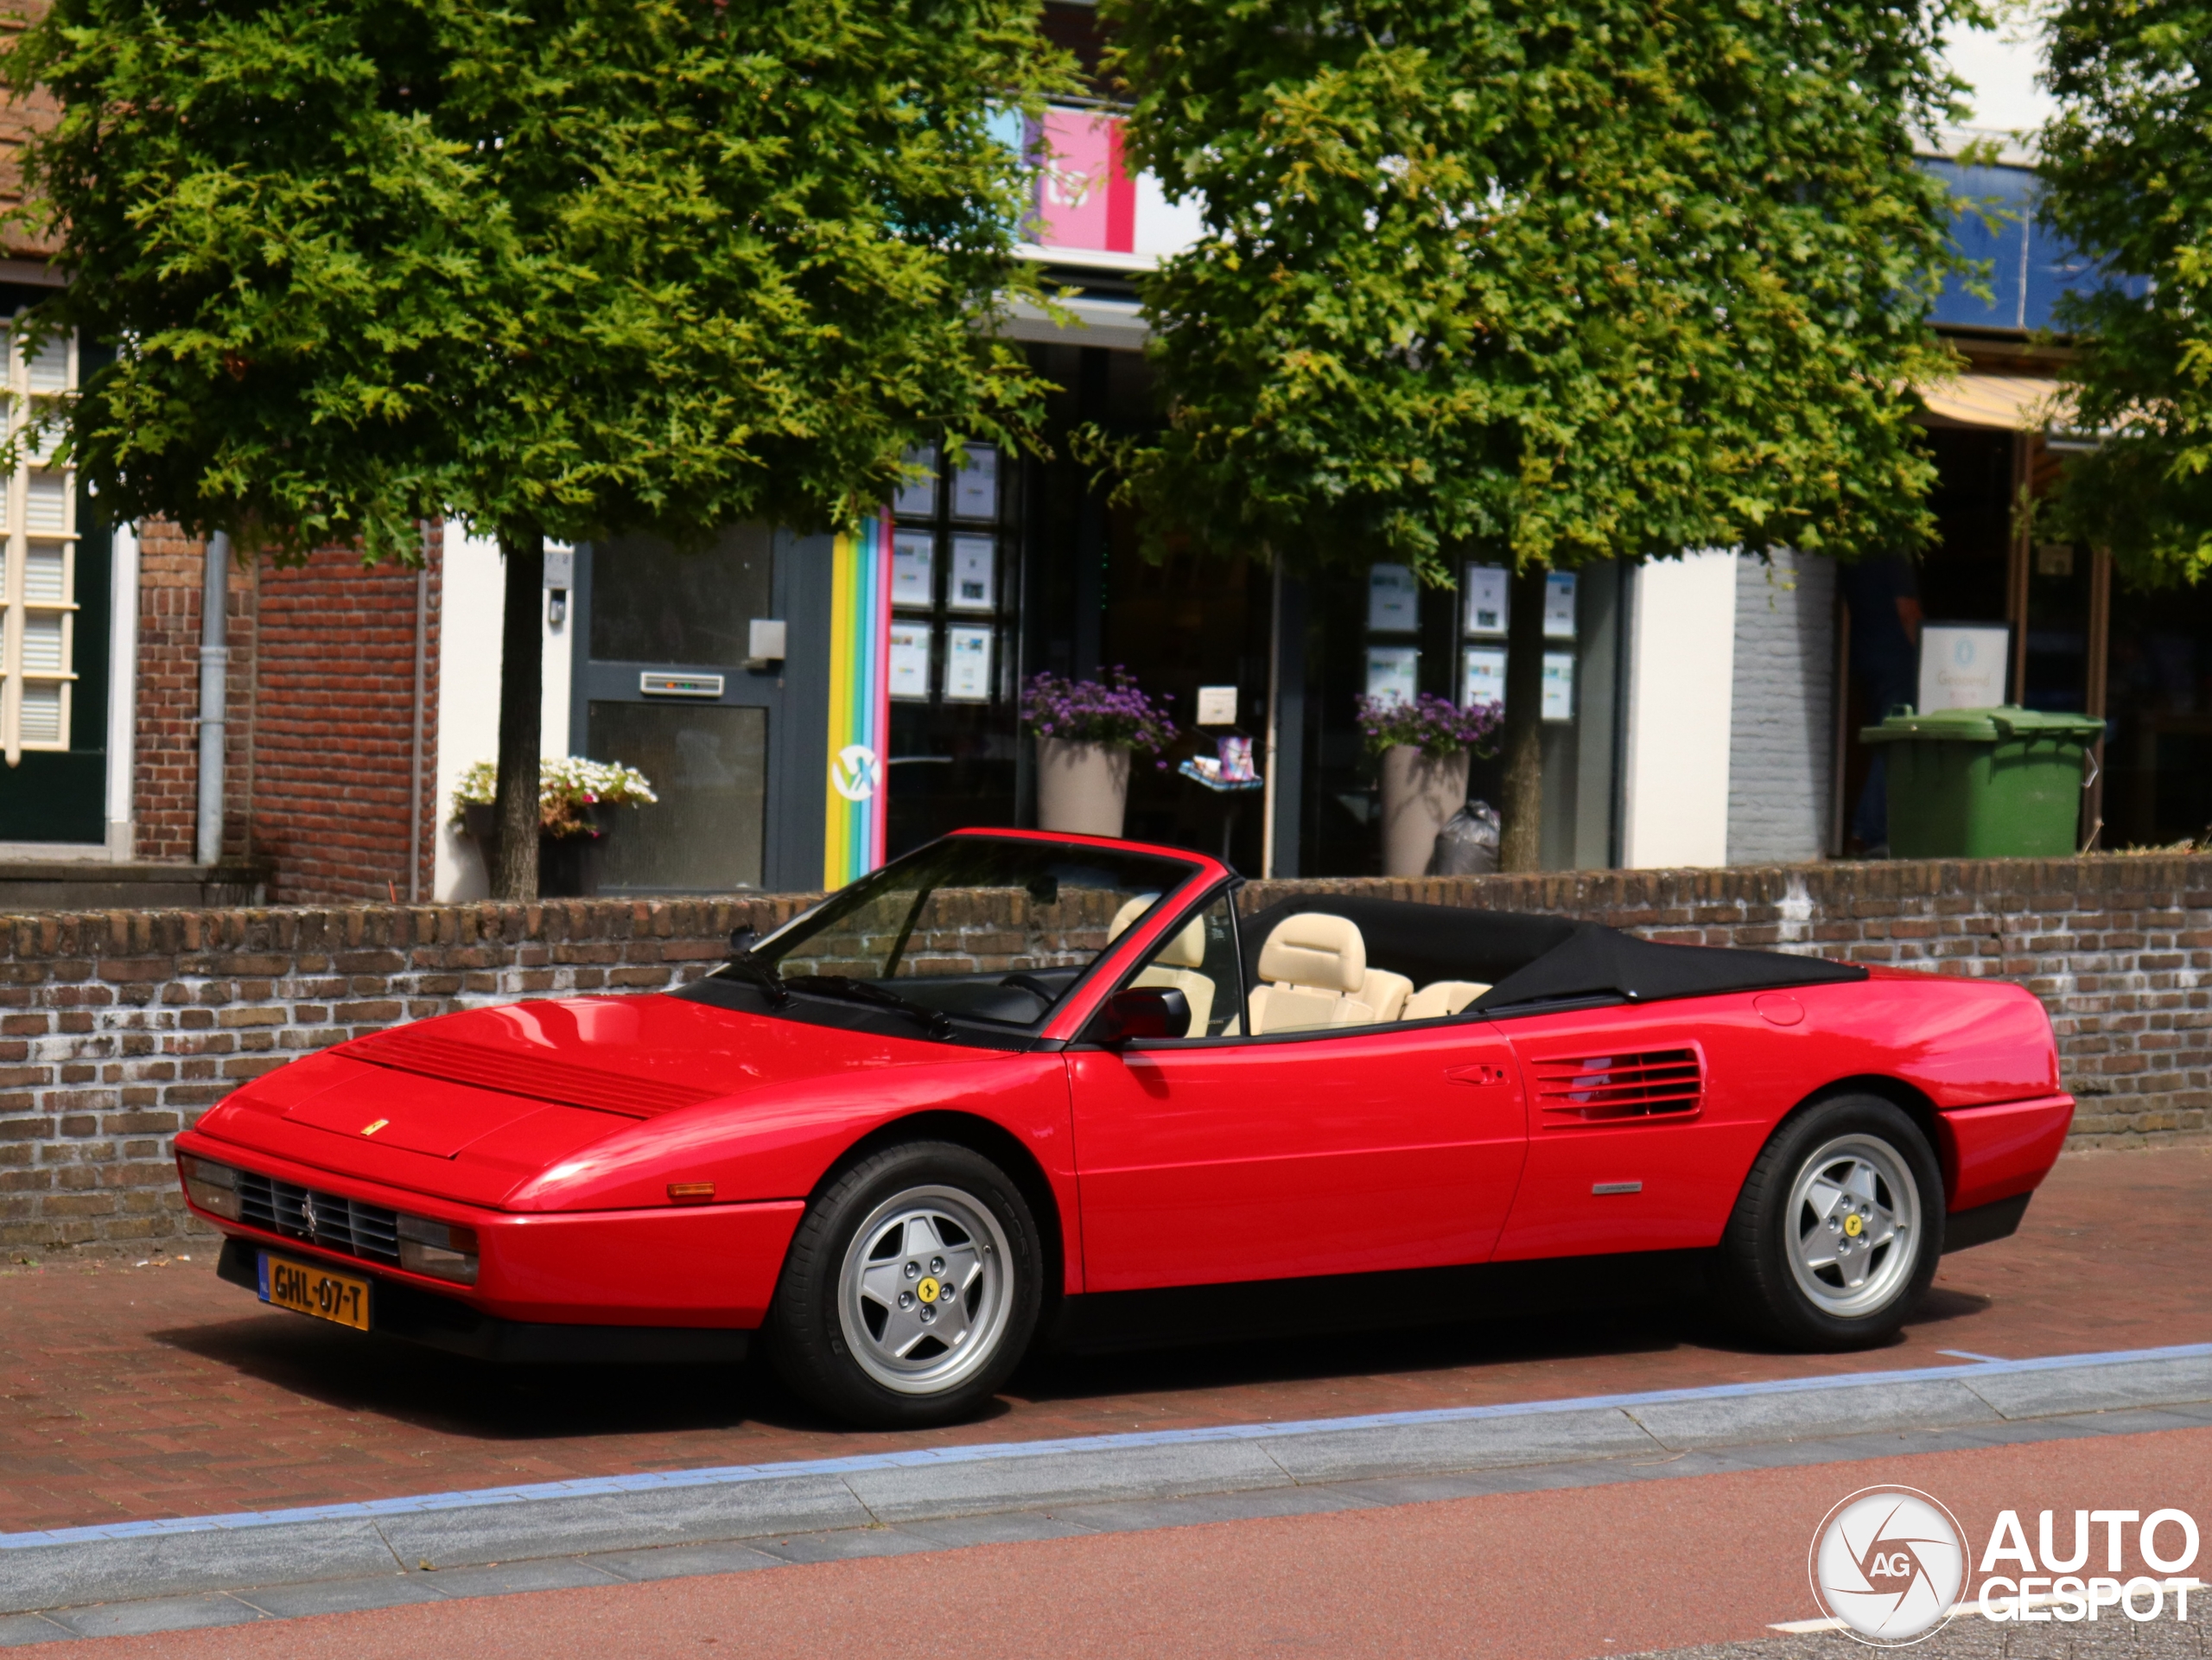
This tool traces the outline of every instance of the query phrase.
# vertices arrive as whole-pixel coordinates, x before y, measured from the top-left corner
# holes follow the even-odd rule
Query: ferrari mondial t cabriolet
[[[177,1142],[189,1205],[224,1232],[223,1276],[297,1313],[495,1359],[736,1358],[754,1341],[802,1396],[846,1421],[881,1426],[944,1421],[989,1396],[1037,1338],[1124,1343],[1246,1332],[1262,1318],[1320,1329],[1482,1312],[1521,1264],[1684,1262],[1770,1339],[1818,1349],[1878,1343],[1910,1315],[1945,1251],[2009,1235],[2060,1149],[2072,1115],[2044,1011],[2022,987],[1779,954],[1649,943],[1592,923],[1315,894],[1240,911],[1235,873],[1203,855],[1073,836],[957,833],[886,866],[760,939],[741,932],[724,965],[680,990],[487,1007],[381,1032],[293,1062],[231,1094]]]

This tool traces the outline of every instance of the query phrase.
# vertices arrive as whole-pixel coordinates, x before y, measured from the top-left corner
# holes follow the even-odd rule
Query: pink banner
[[[1043,168],[1039,186],[1036,239],[1041,245],[1127,252],[1134,251],[1135,194],[1134,181],[1122,162],[1119,117],[1054,108],[1047,111],[1039,137]]]

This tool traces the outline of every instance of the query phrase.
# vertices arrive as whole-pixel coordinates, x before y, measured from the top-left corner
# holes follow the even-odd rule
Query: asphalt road
[[[1768,1626],[1815,1615],[1805,1578],[1813,1530],[1836,1500],[1869,1484],[1907,1484],[1944,1500],[1979,1545],[2000,1511],[2183,1508],[2201,1517],[2212,1511],[2212,1428],[1973,1450],[1392,1507],[777,1567],[718,1576],[517,1594],[205,1631],[39,1646],[39,1655],[195,1660],[409,1660],[435,1652],[484,1660],[588,1652],[630,1657],[918,1653],[987,1657],[1452,1656],[1468,1660],[1548,1660],[1693,1650],[1759,1657],[1865,1654],[1844,1637],[1775,1637]],[[2133,1625],[2107,1612],[2096,1625],[1993,1628],[1971,1612],[1910,1652],[1937,1657],[2203,1656],[2201,1622]]]

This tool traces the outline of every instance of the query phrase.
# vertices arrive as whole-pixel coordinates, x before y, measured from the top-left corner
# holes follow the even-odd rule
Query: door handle
[[[1494,1087],[1510,1082],[1509,1073],[1503,1066],[1494,1063],[1479,1063],[1472,1065],[1447,1068],[1445,1074],[1448,1082],[1478,1087]]]

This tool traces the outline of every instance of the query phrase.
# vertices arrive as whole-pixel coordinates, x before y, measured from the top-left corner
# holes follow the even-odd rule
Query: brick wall
[[[645,990],[687,981],[711,967],[734,925],[773,926],[806,901],[797,895],[741,900],[74,914],[0,918],[0,1244],[20,1250],[133,1245],[175,1236],[186,1226],[168,1160],[168,1139],[231,1088],[298,1054],[395,1022],[491,1002],[568,992]],[[2107,857],[2061,861],[1865,864],[1428,880],[1252,884],[1240,901],[1249,912],[1294,891],[1360,892],[1436,902],[1592,917],[1664,940],[1763,947],[2019,979],[2052,1011],[2069,1085],[2081,1098],[2077,1143],[2176,1140],[2204,1133],[2212,1078],[2212,857]],[[982,915],[959,924],[992,932],[1000,922]]]
[[[146,525],[141,533],[134,803],[134,857],[148,861],[192,862],[197,856],[199,663],[204,567],[202,543],[158,520]],[[256,624],[254,572],[233,567],[229,581],[225,854],[229,860],[246,855]]]
[[[409,899],[410,857],[423,894],[429,894],[433,849],[437,647],[442,562],[435,537],[423,573],[390,564],[364,569],[357,554],[340,549],[318,551],[302,568],[260,573],[251,745],[250,849],[270,868],[268,898],[276,904]],[[425,626],[423,776],[410,811],[418,591]]]
[[[224,857],[266,864],[270,900],[283,904],[408,898],[414,656],[418,586],[415,571],[390,564],[365,569],[351,550],[320,550],[298,569],[279,569],[266,562],[232,569],[229,582]],[[157,522],[141,532],[133,855],[144,861],[190,862],[196,858],[199,677],[204,544]],[[424,778],[414,810],[419,892],[430,890],[435,835],[435,771],[443,536],[432,534],[425,584]]]

